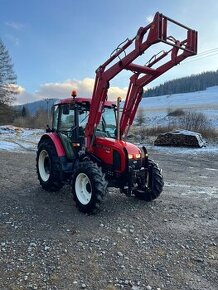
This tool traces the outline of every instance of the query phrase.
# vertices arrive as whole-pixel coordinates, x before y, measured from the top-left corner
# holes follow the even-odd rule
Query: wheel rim
[[[38,165],[39,173],[41,178],[44,182],[48,181],[49,177],[50,177],[51,165],[50,159],[48,154],[46,150],[42,150],[39,155]]]
[[[79,173],[76,178],[75,183],[75,189],[76,195],[80,203],[84,204],[82,205],[86,205],[90,202],[92,195],[92,188],[90,180],[88,176],[84,173]]]

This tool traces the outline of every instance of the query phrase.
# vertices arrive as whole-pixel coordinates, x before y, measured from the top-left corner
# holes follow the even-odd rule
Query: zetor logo
[[[110,153],[111,152],[111,148],[107,146],[99,144],[97,144],[96,147],[103,150],[107,153]]]

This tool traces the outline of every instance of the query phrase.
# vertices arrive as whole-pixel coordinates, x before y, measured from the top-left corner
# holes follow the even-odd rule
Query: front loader
[[[77,97],[74,90],[71,98],[61,100],[54,105],[52,129],[41,137],[38,145],[37,158],[37,173],[42,188],[49,191],[56,191],[61,189],[63,185],[70,182],[74,199],[78,208],[84,213],[93,213],[97,211],[107,191],[107,187],[115,187],[128,196],[134,195],[138,199],[149,201],[156,199],[162,191],[164,183],[161,171],[155,162],[149,159],[146,147],[139,148],[135,145],[125,141],[143,95],[143,87],[188,57],[197,54],[197,32],[157,12],[152,22],[144,27],[140,27],[135,37],[127,40],[115,50],[108,60],[97,69],[92,98]],[[131,75],[127,93],[121,114],[119,97],[117,102],[111,102],[106,99],[111,80],[123,70],[129,71]],[[146,51],[156,49],[159,44],[162,51],[150,57],[146,64],[142,63],[141,58]],[[169,26],[180,30],[184,36],[181,41],[169,34]],[[140,62],[135,63],[136,59]]]

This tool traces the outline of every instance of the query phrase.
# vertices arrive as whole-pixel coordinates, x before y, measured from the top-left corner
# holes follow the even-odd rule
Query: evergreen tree
[[[22,107],[21,116],[25,118],[26,117],[29,115],[27,108],[24,106]]]
[[[184,93],[197,91],[204,90],[209,87],[218,85],[218,70],[216,71],[210,71],[199,74],[172,80],[159,85],[151,89],[149,89],[144,93],[144,97],[149,97],[174,94],[180,93]]]
[[[3,104],[8,105],[15,99],[14,95],[16,94],[16,74],[14,73],[13,66],[12,62],[7,49],[6,48],[1,39],[0,40],[0,105]]]

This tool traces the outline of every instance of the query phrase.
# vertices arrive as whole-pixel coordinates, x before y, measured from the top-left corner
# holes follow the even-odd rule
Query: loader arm
[[[85,143],[87,151],[92,151],[93,142],[95,137],[95,131],[100,121],[105,102],[107,98],[107,94],[109,87],[110,80],[112,79],[124,69],[132,72],[133,73],[131,77],[127,94],[120,122],[120,135],[122,136],[127,134],[129,127],[133,121],[143,93],[143,87],[186,58],[197,53],[197,32],[157,12],[154,17],[153,21],[149,25],[140,28],[134,38],[125,42],[121,47],[118,47],[108,60],[97,69],[88,122],[85,131]],[[149,47],[160,42],[170,45],[170,49],[158,56],[154,56],[146,65],[139,65],[132,62],[143,54]],[[169,22],[174,25],[177,26],[186,31],[186,37],[182,40],[178,40],[168,34],[168,30]],[[128,53],[124,52],[128,49],[130,50]],[[162,65],[157,66],[158,61]]]
[[[176,46],[169,51],[163,53],[159,59],[154,61],[152,65],[169,54],[171,55],[169,60],[155,69],[154,73],[150,73],[144,74],[135,73],[130,79],[130,81],[126,99],[123,110],[123,113],[120,122],[120,136],[126,137],[128,133],[129,129],[133,122],[137,111],[138,106],[142,98],[143,94],[143,87],[179,63],[190,55],[187,55],[186,51],[183,51],[183,53],[179,54],[179,50]]]

